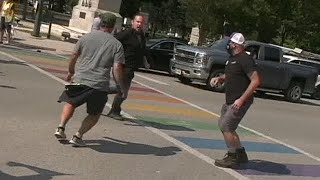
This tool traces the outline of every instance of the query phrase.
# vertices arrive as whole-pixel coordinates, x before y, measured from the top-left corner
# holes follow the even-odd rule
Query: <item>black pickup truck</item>
[[[278,47],[272,45],[254,41],[247,41],[245,45],[247,53],[253,57],[258,65],[262,75],[263,79],[262,85],[257,89],[261,92],[270,92],[283,94],[288,101],[295,102],[299,101],[303,93],[304,94],[312,94],[315,89],[315,84],[318,74],[317,69],[309,66],[288,63],[284,61],[282,50]],[[224,83],[216,87],[210,87],[210,80],[215,77],[219,76],[224,73],[225,64],[229,57],[226,48],[229,38],[225,38],[215,42],[208,47],[181,46],[177,46],[173,58],[170,62],[170,67],[171,73],[184,83],[188,83],[194,81],[198,81],[206,83],[207,87],[214,91],[223,92],[224,90]]]

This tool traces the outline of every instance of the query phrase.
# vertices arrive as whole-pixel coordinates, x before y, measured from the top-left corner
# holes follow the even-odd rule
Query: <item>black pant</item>
[[[115,114],[119,114],[120,116],[121,109],[121,105],[125,99],[123,98],[122,97],[122,93],[117,93],[113,101],[112,107],[110,112]],[[134,69],[132,68],[126,68],[125,71],[125,83],[126,87],[130,88],[132,80],[133,80],[134,76]]]

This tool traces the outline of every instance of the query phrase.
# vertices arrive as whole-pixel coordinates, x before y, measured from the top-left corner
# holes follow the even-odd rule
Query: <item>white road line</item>
[[[242,125],[239,125],[240,127],[249,131],[266,139],[270,140],[274,142],[285,146],[303,154],[310,158],[319,162],[320,162],[320,158],[305,151],[299,148],[288,144],[284,142],[266,135],[264,134]],[[193,107],[206,112],[213,115],[214,116],[220,117],[221,116],[208,110],[199,106],[184,100],[159,90],[144,84],[134,80],[136,83],[153,90],[158,92],[167,96],[175,99],[185,103]]]
[[[156,80],[142,75],[135,73],[135,76],[137,76],[145,79],[159,84],[169,86],[169,84]]]
[[[136,123],[140,124],[144,127],[152,132],[157,135],[172,143],[181,148],[185,150],[191,154],[202,160],[215,167],[216,168],[220,169],[229,174],[235,178],[239,180],[250,180],[250,179],[235,171],[231,169],[221,168],[214,165],[214,160],[211,158],[203,154],[187,145],[182,142],[175,139],[171,137],[165,133],[156,128],[150,127],[143,123],[139,121],[136,121]],[[41,69],[34,65],[30,64],[25,61],[21,59],[4,52],[0,52],[0,53],[13,59],[17,61],[22,62],[40,72],[63,84],[66,84],[67,82]],[[127,117],[132,119],[136,119],[127,113],[122,111],[123,114]],[[111,109],[111,105],[108,103],[105,105]],[[174,96],[168,95],[172,98]],[[157,90],[157,91],[161,92],[158,90]],[[147,85],[142,85],[145,86]]]

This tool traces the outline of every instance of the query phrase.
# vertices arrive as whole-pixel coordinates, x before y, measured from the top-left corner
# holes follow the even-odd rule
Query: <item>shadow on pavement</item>
[[[0,88],[15,89],[18,89],[16,87],[4,85],[0,85]]]
[[[107,140],[85,140],[85,142],[88,146],[90,148],[98,152],[105,153],[129,154],[146,155],[151,154],[149,155],[164,156],[169,156],[177,154],[177,152],[182,151],[177,147],[172,146],[166,147],[158,147],[150,145],[131,142],[116,139],[108,137],[103,137]]]
[[[240,173],[246,175],[267,176],[291,176],[300,177],[299,179],[305,178],[306,177],[310,177],[319,178],[320,176],[320,165],[316,164],[308,164],[280,164],[278,163],[261,160],[252,160],[247,164],[245,165],[241,165],[240,169],[236,170]]]
[[[8,162],[7,165],[11,167],[19,167],[26,168],[33,171],[37,173],[37,174],[32,175],[20,176],[14,176],[9,174],[3,173],[5,172],[0,171],[0,179],[3,180],[37,180],[35,179],[44,180],[49,180],[56,176],[61,176],[70,175],[72,174],[66,174],[48,170],[25,164],[16,162]]]
[[[27,64],[23,62],[11,60],[1,60],[0,58],[0,63],[5,64],[12,64],[23,65],[27,66]]]
[[[242,174],[251,175],[290,175],[291,173],[291,172],[286,166],[286,165],[276,163],[268,161],[260,160],[250,160],[249,163],[242,165],[238,171]]]
[[[32,49],[43,50],[52,51],[56,51],[56,49],[52,48],[45,47],[39,46],[34,45],[26,44],[20,42],[14,41],[16,42],[12,42],[10,45],[25,49]]]
[[[149,121],[138,119],[123,118],[122,122],[123,121],[131,122],[133,124],[126,123],[123,125],[134,126],[138,126],[153,127],[159,129],[167,130],[178,131],[196,131],[193,129],[182,126],[176,125],[165,124],[163,123]],[[108,117],[107,115],[103,114],[101,115],[107,117]]]
[[[125,121],[132,122],[136,124],[125,124],[125,125],[136,126],[146,126],[153,127],[159,129],[167,130],[178,131],[196,131],[194,130],[183,126],[175,125],[166,124],[159,122],[153,122],[144,120],[136,119],[135,120],[126,118]],[[140,123],[138,124],[135,123]]]
[[[14,37],[14,41],[27,41],[25,39]]]

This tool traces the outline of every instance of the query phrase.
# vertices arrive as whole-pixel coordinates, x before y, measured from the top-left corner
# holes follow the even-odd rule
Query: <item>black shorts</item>
[[[1,16],[0,23],[0,30],[6,30],[7,32],[11,32],[11,23],[7,22],[5,22],[5,17]]]
[[[107,92],[94,89],[90,87],[83,85],[79,85],[79,87],[76,87],[76,85],[71,88],[73,89],[69,88],[64,91],[63,92],[59,98],[58,102],[66,102],[75,106],[76,107],[80,106],[85,103],[86,103],[87,107],[87,113],[91,115],[95,115],[100,114],[102,113],[106,103],[107,103],[108,97],[108,96]]]

